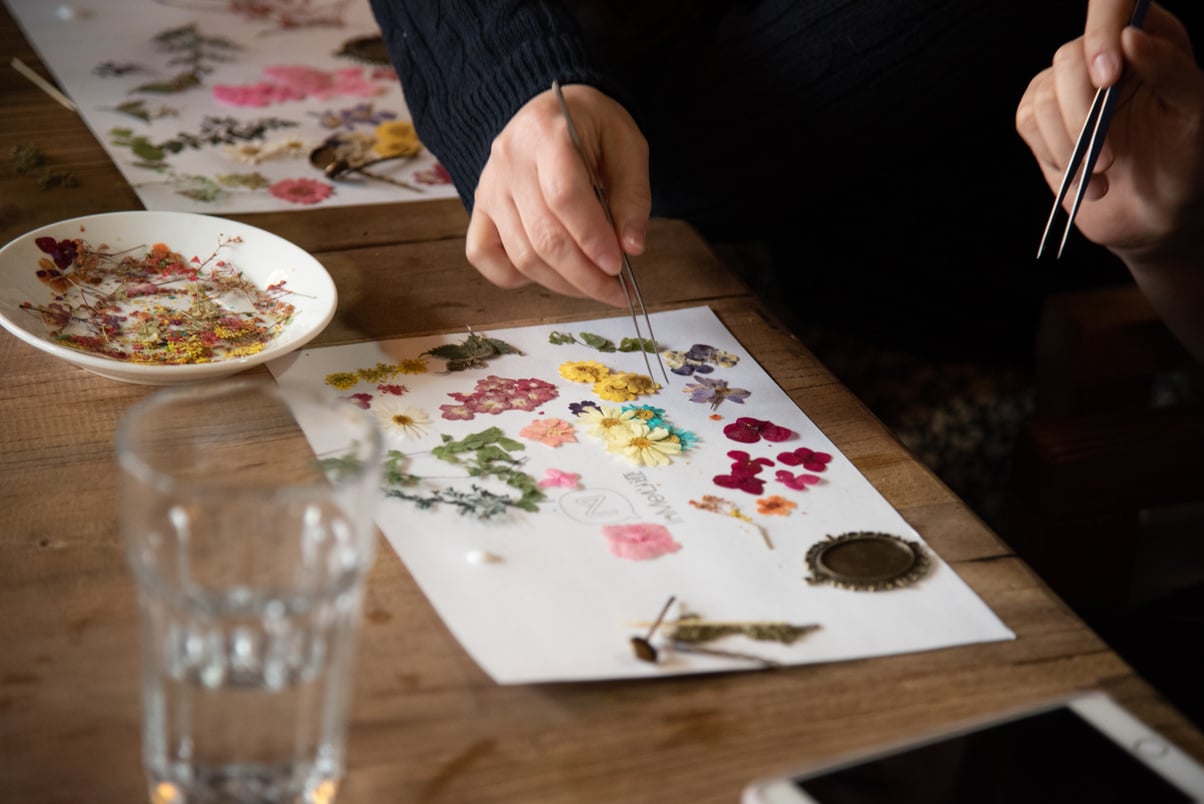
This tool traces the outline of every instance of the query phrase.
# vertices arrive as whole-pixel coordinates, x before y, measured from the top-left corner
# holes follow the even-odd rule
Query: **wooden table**
[[[1101,642],[1024,564],[927,470],[730,275],[691,228],[674,221],[655,221],[640,268],[644,294],[654,310],[707,303],[808,415],[1019,637],[1013,641],[767,672],[605,683],[504,686],[494,685],[453,639],[389,546],[383,543],[370,580],[342,802],[638,802],[643,801],[734,802],[744,784],[755,776],[1069,691],[1103,688],[1202,761],[1204,738]],[[145,799],[140,761],[136,607],[116,528],[113,430],[124,409],[152,389],[105,380],[50,358],[3,333],[0,352],[0,802],[133,802]],[[341,292],[338,314],[317,345],[434,332],[597,317],[604,312],[592,303],[561,298],[538,289],[499,292],[478,278],[463,257],[466,218],[457,201],[243,216],[317,254]],[[18,143],[35,143],[56,165],[78,175],[79,188],[40,191],[35,181],[0,169],[0,242],[63,217],[140,207],[136,197],[80,120],[5,65],[0,66],[0,155]],[[0,50],[46,72],[5,11],[0,10]]]

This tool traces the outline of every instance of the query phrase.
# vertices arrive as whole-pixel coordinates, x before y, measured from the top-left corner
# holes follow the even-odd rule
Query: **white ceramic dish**
[[[337,292],[329,274],[313,256],[283,238],[249,225],[208,215],[163,211],[127,211],[86,216],[57,222],[22,235],[0,249],[0,325],[29,345],[104,377],[125,382],[153,385],[183,384],[230,375],[280,357],[310,342],[330,321],[337,305]],[[203,260],[214,252],[221,239],[242,238],[222,251],[222,255],[259,289],[283,282],[295,311],[290,320],[259,353],[201,363],[165,364],[132,362],[62,345],[49,337],[52,329],[38,313],[20,307],[24,303],[44,306],[54,300],[54,291],[36,276],[40,259],[47,256],[34,241],[45,236],[60,240],[82,239],[95,249],[104,243],[110,253],[132,249],[134,254],[144,253],[152,244],[163,243],[186,259],[196,256]]]

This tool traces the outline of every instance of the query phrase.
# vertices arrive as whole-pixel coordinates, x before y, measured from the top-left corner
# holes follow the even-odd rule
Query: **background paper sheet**
[[[376,125],[387,120],[409,121],[409,113],[393,69],[338,54],[350,40],[380,35],[368,3],[361,0],[268,0],[252,3],[223,0],[81,0],[64,5],[50,0],[6,0],[8,7],[56,79],[148,209],[225,214],[336,205],[351,205],[455,197],[455,191],[433,155],[425,150],[412,161],[384,163],[373,169],[413,185],[417,191],[366,179],[332,182],[308,162],[308,152],[333,134],[372,134]],[[280,154],[254,163],[234,150],[248,144],[275,145],[288,138],[304,145],[292,156]],[[173,93],[139,88],[168,82],[195,66],[202,70],[200,84]],[[173,47],[155,41],[158,36],[190,27],[193,34],[176,36]],[[324,190],[305,183],[314,181],[334,191],[323,199]]]
[[[576,427],[578,442],[554,447],[518,436],[536,417],[576,421],[568,406],[588,399],[606,406],[587,385],[562,379],[557,368],[566,361],[594,360],[617,371],[646,372],[639,353],[602,353],[582,345],[549,344],[551,332],[594,333],[618,342],[632,332],[629,317],[488,331],[526,354],[494,357],[485,368],[443,374],[443,361],[430,358],[430,372],[389,379],[407,390],[394,401],[430,413],[428,433],[420,439],[389,437],[389,447],[411,454],[408,470],[424,477],[454,477],[457,469],[426,454],[445,432],[457,439],[495,425],[524,444],[525,470],[538,479],[550,468],[580,474],[580,488],[551,488],[536,514],[512,509],[499,520],[481,521],[439,504],[425,510],[398,499],[383,500],[378,517],[380,528],[461,644],[497,682],[508,683],[652,676],[669,673],[748,669],[747,662],[667,652],[658,666],[636,660],[628,643],[674,594],[679,601],[670,618],[684,610],[714,620],[769,620],[822,626],[790,646],[736,635],[710,644],[794,665],[923,650],[1015,637],[931,549],[932,571],[914,587],[878,592],[855,591],[807,583],[806,550],[825,537],[861,530],[883,531],[917,542],[920,537],[752,359],[708,307],[654,314],[654,330],[661,347],[682,351],[702,343],[737,355],[739,362],[706,375],[750,392],[742,405],[726,400],[713,409],[682,390],[696,378],[670,374],[671,385],[636,401],[663,409],[665,421],[697,435],[698,443],[665,467],[634,466]],[[318,387],[376,408],[394,399],[367,381],[336,391],[326,381],[328,375],[410,359],[437,345],[462,341],[464,332],[440,336],[309,349],[268,365],[281,385]],[[476,382],[490,375],[513,379],[536,378],[555,384],[559,395],[532,412],[513,410],[461,420],[442,419],[439,406],[455,402],[448,393],[472,393]],[[612,555],[602,529],[608,523],[663,523],[682,548],[652,560],[633,561]],[[833,455],[819,483],[799,492],[773,479],[777,470],[803,471],[779,461],[779,454],[803,447]],[[732,449],[771,460],[762,494],[717,486],[712,478],[730,471]],[[796,433],[785,442],[737,443],[722,430],[742,416],[768,420]],[[754,523],[697,508],[689,503],[709,494],[733,501]],[[757,500],[777,494],[797,505],[787,516],[759,515]],[[475,550],[499,556],[497,563],[475,564],[466,559]],[[754,525],[765,529],[774,547],[770,550]],[[460,471],[459,487],[470,486]]]

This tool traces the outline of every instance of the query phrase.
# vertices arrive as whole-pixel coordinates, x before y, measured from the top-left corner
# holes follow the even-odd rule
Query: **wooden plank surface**
[[[639,268],[645,297],[655,310],[707,303],[781,386],[1019,637],[1013,641],[767,672],[598,683],[498,686],[488,679],[451,635],[383,539],[367,593],[349,749],[350,771],[339,802],[732,802],[752,777],[1069,691],[1103,688],[1202,760],[1204,738],[1110,651],[1006,546],[927,470],[730,275],[692,229],[676,221],[656,221]],[[0,336],[0,748],[0,802],[130,802],[144,799],[138,740],[137,611],[116,528],[114,426],[125,409],[151,389],[109,381],[63,364],[4,334]],[[590,302],[560,298],[535,287],[502,293],[480,279],[463,258],[464,212],[454,201],[239,216],[311,249],[333,275],[341,294],[338,314],[316,344],[594,317],[609,313]],[[137,207],[139,202],[82,123],[5,65],[0,65],[0,155],[22,141],[36,144],[58,168],[76,173],[80,187],[41,191],[31,179],[0,170],[0,241],[60,218]],[[0,9],[0,50],[42,67],[8,16]]]

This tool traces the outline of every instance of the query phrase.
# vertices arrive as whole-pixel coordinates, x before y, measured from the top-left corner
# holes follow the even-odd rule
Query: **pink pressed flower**
[[[371,404],[372,395],[368,393],[356,393],[348,396],[344,398],[361,408],[365,409],[369,409]]]
[[[220,105],[240,107],[247,107],[262,108],[273,102],[274,97],[273,86],[267,83],[261,82],[256,84],[239,86],[231,85],[217,85],[213,87],[212,94],[215,101]]]
[[[344,68],[336,71],[334,81],[334,94],[362,97],[372,97],[383,93],[383,88],[364,77],[362,68]]]
[[[610,552],[617,557],[632,560],[649,560],[681,550],[681,545],[673,539],[667,528],[658,524],[637,523],[625,525],[609,525],[603,527],[603,534],[607,539]]]
[[[279,198],[292,203],[311,205],[319,202],[330,196],[333,192],[333,187],[328,184],[308,178],[296,178],[277,181],[268,188],[270,193]]]
[[[741,417],[734,422],[725,426],[723,432],[728,438],[743,443],[756,443],[763,438],[767,441],[774,442],[784,441],[794,436],[794,432],[787,428],[776,425],[771,422],[747,417]]]
[[[449,420],[471,420],[475,417],[475,413],[468,405],[462,404],[446,404],[440,406],[441,414],[442,418]]]
[[[558,447],[564,443],[576,443],[576,438],[572,426],[569,422],[555,418],[549,419],[537,419],[520,431],[519,436],[537,441],[551,447]]]
[[[822,481],[817,475],[809,474],[803,474],[795,475],[788,471],[784,470],[779,470],[775,475],[776,479],[790,488],[797,490],[804,490],[809,486],[817,484]]]
[[[263,72],[279,86],[300,98],[309,97],[325,99],[334,94],[335,78],[329,73],[312,67],[293,65],[273,65],[265,68]]]
[[[822,452],[815,452],[808,448],[802,447],[795,450],[779,454],[778,458],[783,463],[790,466],[802,465],[804,469],[814,472],[823,472],[832,458],[830,454]]]
[[[561,487],[566,488],[577,488],[579,484],[579,475],[576,473],[566,472],[554,468],[550,468],[545,471],[545,477],[538,482],[539,487],[544,489],[549,488]]]
[[[396,384],[378,384],[377,387],[378,392],[389,395],[398,396],[402,395],[408,392],[408,387]]]

